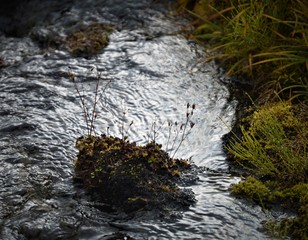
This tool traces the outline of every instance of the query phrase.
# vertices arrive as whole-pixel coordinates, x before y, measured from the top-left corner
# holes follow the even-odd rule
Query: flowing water
[[[267,217],[260,208],[233,197],[227,188],[241,179],[228,173],[228,166],[222,147],[222,136],[227,133],[234,115],[235,103],[227,101],[229,94],[222,82],[226,81],[215,64],[202,62],[202,57],[206,54],[200,47],[177,32],[189,21],[173,14],[170,1],[129,0],[38,1],[20,1],[20,6],[10,8],[14,13],[2,11],[0,22],[3,32],[0,36],[0,55],[6,64],[0,71],[0,219],[1,239],[127,239],[131,238],[138,239],[268,239],[260,230],[262,221]],[[101,72],[100,90],[101,98],[98,104],[99,113],[95,124],[97,133],[105,132],[108,126],[111,134],[121,136],[123,127],[132,141],[142,144],[153,138],[153,127],[159,128],[155,140],[165,146],[168,138],[168,121],[177,122],[185,121],[186,103],[195,103],[197,107],[192,119],[196,124],[176,153],[176,157],[189,158],[201,169],[197,174],[198,179],[190,188],[195,192],[197,203],[173,219],[126,219],[116,213],[102,210],[103,206],[92,200],[73,184],[72,178],[74,174],[73,161],[77,153],[74,144],[77,137],[86,134],[86,127],[79,99],[73,83],[66,76],[70,66],[76,77],[80,90],[90,101],[94,99],[95,71]],[[72,56],[63,48],[48,43],[64,36],[72,29],[92,22],[101,22],[116,25],[116,30],[111,34],[109,44],[99,55],[86,58]],[[134,124],[128,129],[129,123],[133,120]],[[107,91],[101,92],[108,83]]]

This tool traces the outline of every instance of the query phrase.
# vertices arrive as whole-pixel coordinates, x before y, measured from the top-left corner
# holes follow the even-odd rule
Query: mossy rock
[[[162,211],[167,210],[182,210],[193,204],[195,200],[193,192],[183,188],[179,188],[178,184],[182,174],[191,169],[191,165],[185,160],[173,159],[157,144],[152,142],[144,146],[139,146],[126,140],[110,136],[103,135],[100,137],[94,136],[82,137],[77,140],[76,146],[79,151],[75,165],[75,180],[82,183],[89,191],[89,192],[100,196],[100,200],[117,208],[130,213],[139,210],[149,211],[154,210]]]
[[[114,29],[113,25],[102,23],[92,23],[92,24],[80,28],[76,30],[69,35],[66,40],[66,45],[71,53],[75,56],[91,56],[99,53],[108,45],[109,41],[109,36]]]
[[[287,217],[274,221],[269,221],[265,223],[265,229],[273,236],[286,238],[286,236],[291,236],[295,239],[308,239],[308,183],[300,183],[290,187],[281,186],[281,183],[268,181],[264,183],[250,176],[247,179],[231,186],[231,191],[236,195],[245,197],[259,203],[263,208],[280,207],[283,209],[288,209],[289,212],[296,214],[296,217]]]

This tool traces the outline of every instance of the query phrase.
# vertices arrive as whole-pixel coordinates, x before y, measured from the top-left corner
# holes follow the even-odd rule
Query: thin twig
[[[87,131],[87,135],[89,136],[93,134],[94,133],[95,135],[95,121],[97,117],[97,104],[102,95],[99,90],[99,86],[101,78],[101,74],[96,70],[96,82],[95,89],[94,102],[92,106],[91,113],[86,104],[85,94],[84,89],[82,84],[82,89],[83,95],[81,92],[77,84],[74,73],[72,71],[70,66],[69,65],[68,77],[74,84],[77,93],[80,100],[80,104],[83,111],[84,118],[86,123]],[[111,81],[109,81],[103,89],[103,93],[105,92],[107,88]],[[94,68],[93,66],[89,71],[93,72]]]
[[[89,136],[90,135],[89,128],[89,122],[88,120],[90,119],[89,116],[84,99],[84,98],[80,92],[80,91],[77,85],[75,78],[75,76],[71,70],[71,69],[69,66],[68,77],[74,84],[74,88],[76,89],[78,96],[80,100],[80,102],[83,112],[87,128],[87,132]]]
[[[169,129],[168,134],[168,138],[166,147],[166,151],[168,151],[169,142],[171,135],[172,127],[173,125],[171,121],[168,121],[168,127]]]
[[[88,135],[91,135],[94,130],[94,122],[96,118],[96,112],[97,114],[96,109],[97,103],[99,99],[98,97],[98,93],[99,83],[101,78],[101,74],[97,72],[96,81],[95,91],[94,102],[92,109],[92,111],[90,126],[90,134]]]
[[[187,103],[186,118],[186,122],[183,124],[181,124],[180,129],[181,130],[183,129],[182,135],[179,143],[177,147],[173,153],[172,157],[173,159],[176,153],[179,149],[183,142],[191,131],[195,124],[191,120],[192,115],[193,117],[193,113],[195,109],[196,105],[194,103],[191,107],[190,105],[191,104]],[[178,130],[176,138],[173,144],[172,148],[172,150],[174,146],[177,138],[178,136]],[[186,134],[186,131],[187,127],[190,122],[190,128]],[[184,130],[183,128],[184,126]],[[191,108],[191,111],[190,109]]]

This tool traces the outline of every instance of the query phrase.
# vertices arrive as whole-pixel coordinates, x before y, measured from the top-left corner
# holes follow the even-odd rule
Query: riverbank
[[[277,1],[240,3],[232,0],[217,3],[207,0],[199,1],[179,0],[180,9],[193,16],[196,20],[187,28],[192,30],[190,36],[209,49],[210,55],[205,60],[214,60],[223,66],[227,75],[236,77],[237,82],[231,81],[237,99],[239,103],[237,111],[236,121],[231,133],[225,136],[225,146],[232,170],[243,175],[243,181],[231,187],[232,192],[238,196],[248,198],[259,204],[264,208],[280,207],[286,211],[295,213],[296,217],[285,218],[266,224],[269,233],[281,237],[288,235],[296,239],[308,239],[308,180],[307,144],[308,135],[307,112],[308,81],[307,76],[308,60],[307,31],[308,4],[300,0],[290,2],[286,1],[282,3]]]

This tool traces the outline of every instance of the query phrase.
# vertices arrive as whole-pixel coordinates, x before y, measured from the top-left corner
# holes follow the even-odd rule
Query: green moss
[[[268,232],[269,234],[275,236],[273,237],[287,238],[287,236],[292,236],[293,238],[291,239],[300,239],[307,240],[308,238],[308,209],[307,198],[306,200],[302,200],[305,201],[305,205],[302,201],[301,203],[301,207],[299,208],[297,217],[289,218],[284,218],[277,221],[269,221],[265,224],[265,228]]]
[[[270,194],[270,190],[261,182],[254,178],[250,176],[244,181],[242,181],[237,184],[232,185],[231,189],[234,194],[244,196],[259,203],[269,202],[268,201]]]
[[[169,204],[177,198],[178,207],[180,207],[181,198],[190,198],[189,194],[184,192],[178,187],[176,183],[182,172],[189,170],[191,166],[186,160],[171,159],[167,152],[162,150],[160,145],[152,142],[144,146],[138,146],[123,139],[103,135],[102,137],[90,136],[83,138],[79,138],[76,143],[76,146],[79,151],[75,165],[75,180],[82,183],[89,191],[98,193],[106,202],[116,206],[128,212],[137,210],[139,208],[145,208],[149,209],[153,207],[161,209]]]
[[[308,239],[307,225],[308,211],[307,199],[308,197],[308,173],[307,150],[308,127],[307,122],[307,112],[306,105],[300,104],[295,105],[288,101],[281,101],[277,103],[271,103],[256,107],[254,112],[245,121],[248,126],[242,128],[243,137],[239,138],[234,138],[232,143],[228,147],[229,151],[233,153],[239,164],[247,168],[252,176],[248,177],[246,180],[232,186],[232,192],[238,195],[244,196],[255,201],[265,207],[275,204],[292,211],[297,214],[295,218],[287,218],[282,221],[268,223],[267,226],[275,230],[277,235],[284,235],[288,234],[303,239]]]
[[[73,55],[78,56],[89,56],[97,54],[101,52],[103,48],[104,48],[108,45],[110,33],[114,30],[114,27],[110,25],[101,23],[93,23],[83,27],[73,32],[68,36],[66,40],[66,44],[69,50]]]
[[[291,187],[284,188],[277,182],[266,182],[264,183],[250,176],[244,181],[242,181],[237,184],[232,185],[231,190],[233,193],[239,196],[243,196],[256,202],[263,207],[267,207],[274,205],[281,204],[282,207],[290,210],[297,214],[296,217],[288,218],[284,218],[278,221],[268,221],[265,225],[266,230],[272,235],[276,237],[285,237],[290,235],[299,239],[308,239],[308,183],[303,183],[297,184]]]
[[[266,104],[257,108],[255,112],[248,118],[249,128],[242,127],[242,138],[234,138],[227,149],[236,157],[240,164],[249,168],[257,177],[266,179],[268,178],[279,181],[282,185],[291,186],[298,183],[307,181],[308,163],[306,160],[306,144],[308,137],[308,125],[304,118],[307,116],[299,116],[299,112],[306,111],[305,106],[300,106],[293,105],[289,102],[282,101],[274,104]]]

